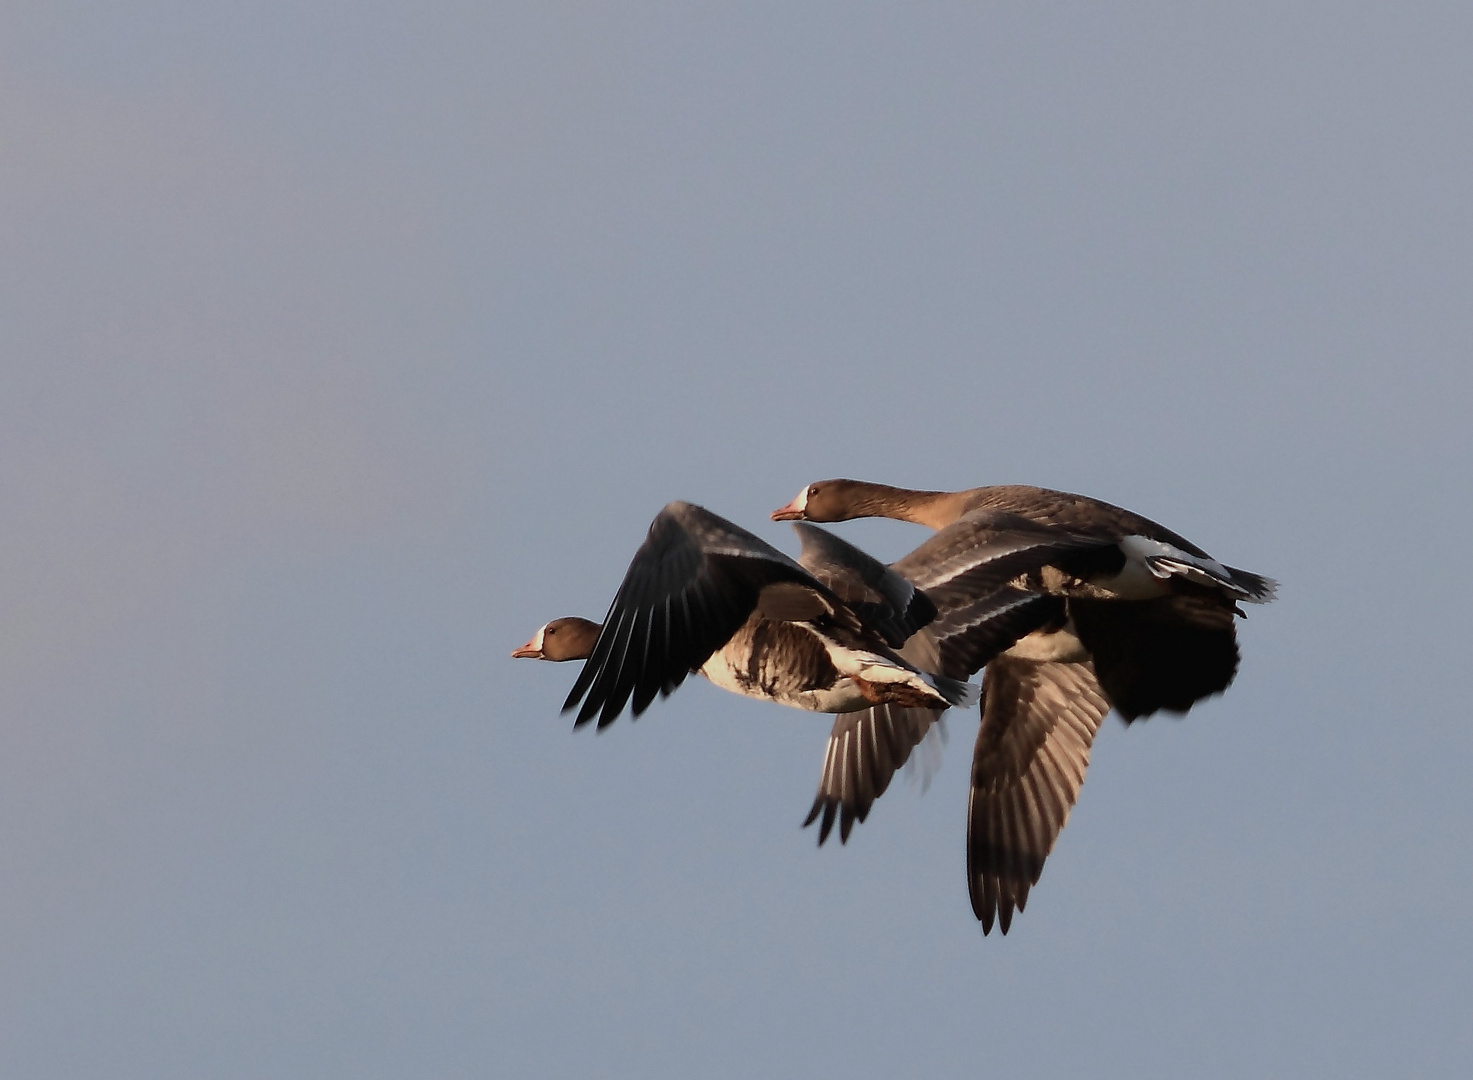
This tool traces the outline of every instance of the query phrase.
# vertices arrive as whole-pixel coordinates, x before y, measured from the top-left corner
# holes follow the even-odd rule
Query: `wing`
[[[882,705],[855,712],[838,714],[830,733],[816,798],[802,827],[810,825],[821,818],[818,845],[825,843],[837,817],[839,821],[841,843],[846,842],[854,824],[864,821],[874,801],[886,790],[895,772],[904,764],[943,714],[943,710],[890,705]],[[899,652],[901,656],[917,667],[930,672],[942,671],[941,656],[931,626],[914,635]]]
[[[818,845],[825,843],[838,817],[841,842],[846,842],[855,822],[864,821],[874,801],[886,790],[895,772],[905,763],[914,748],[924,740],[943,710],[882,705],[859,711],[837,714],[829,739],[817,795],[803,826],[808,826],[821,818]]]
[[[564,713],[581,704],[574,726],[581,726],[597,715],[600,729],[613,721],[632,697],[632,713],[638,717],[658,693],[667,695],[734,635],[754,609],[765,586],[789,581],[825,592],[796,562],[750,533],[700,507],[673,501],[656,517],[621,583],[592,651],[563,706]]]
[[[879,632],[891,647],[898,648],[936,616],[936,609],[931,600],[909,580],[890,567],[833,534],[810,524],[798,522],[793,524],[803,545],[797,562]]]
[[[1012,514],[1043,527],[1060,529],[1084,535],[1120,540],[1131,535],[1141,535],[1170,544],[1195,556],[1206,557],[1206,552],[1178,534],[1153,521],[1127,509],[1090,497],[1056,490],[1017,485],[997,485],[975,490],[972,513],[982,510]]]
[[[1063,626],[1067,618],[1066,603],[1060,598],[1009,586],[978,597],[958,596],[943,588],[937,591],[941,604],[939,616],[925,631],[934,644],[938,655],[937,670],[952,677],[965,678],[982,669],[995,658],[1029,633],[1051,625]]]
[[[1200,593],[1185,593],[1144,601],[1070,600],[1070,608],[1080,639],[1093,656],[1100,683],[1115,707],[1127,722],[1163,709],[1184,714],[1199,699],[1225,690],[1235,676],[1239,661],[1234,624],[1235,606],[1218,592],[1203,589]]]
[[[1089,663],[1034,662],[1002,656],[989,664],[984,679],[983,717],[974,753],[968,813],[967,861],[971,903],[985,935],[997,920],[1004,934],[1008,931],[1014,909],[1021,911],[1068,816],[1084,780],[1093,739],[1110,706]]]
[[[895,571],[928,593],[939,609],[944,609],[943,597],[977,598],[995,591],[1019,576],[1051,564],[1090,570],[1091,558],[1124,563],[1114,539],[1081,536],[1058,529],[1038,525],[1014,514],[976,509],[941,530],[893,565]]]

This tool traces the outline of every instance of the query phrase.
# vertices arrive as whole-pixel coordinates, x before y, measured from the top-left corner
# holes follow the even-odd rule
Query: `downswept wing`
[[[887,789],[892,778],[942,715],[944,710],[890,705],[881,705],[855,712],[837,715],[827,745],[824,762],[816,797],[802,828],[820,819],[818,845],[824,844],[838,818],[841,844],[846,842],[855,822],[863,822],[875,800]],[[942,663],[934,635],[935,623],[914,635],[899,651],[902,656],[916,666],[931,672],[941,671]]]
[[[936,709],[885,705],[837,715],[828,741],[818,792],[802,828],[819,821],[818,845],[822,846],[838,819],[841,844],[846,842],[855,822],[863,822],[876,799],[886,790],[894,774],[906,763],[915,747],[921,743],[944,711]]]
[[[1224,691],[1234,678],[1240,661],[1234,625],[1235,606],[1216,592],[1204,589],[1197,593],[1184,593],[1143,601],[1103,601],[1072,599],[1069,606],[1079,637],[1093,657],[1100,683],[1126,723],[1162,709],[1183,714],[1202,698]]]
[[[1006,934],[1014,911],[1022,911],[1083,784],[1094,737],[1111,704],[1102,693],[1091,664],[1030,661],[1003,656],[989,663],[984,679],[983,715],[974,754],[968,812],[967,856],[969,891],[973,909],[986,935],[996,922]]]
[[[632,714],[640,716],[657,694],[668,695],[730,639],[754,611],[765,586],[788,581],[812,591],[816,600],[838,609],[843,606],[792,559],[749,532],[696,505],[678,501],[668,504],[652,522],[648,535],[636,553],[617,592],[592,651],[563,706],[564,713],[580,705],[574,726],[581,726],[597,716],[600,729],[613,721],[632,697]]]

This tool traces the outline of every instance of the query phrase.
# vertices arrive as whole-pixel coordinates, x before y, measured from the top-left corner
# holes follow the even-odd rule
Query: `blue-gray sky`
[[[893,1075],[1167,1077],[1456,1075],[1473,1053],[1468,701],[1473,371],[1473,12],[1453,4],[601,4],[100,3],[16,0],[0,19],[0,863],[0,1073],[53,1078]],[[932,488],[1019,481],[1083,491],[1135,508],[1284,587],[1244,625],[1238,683],[1185,719],[1103,728],[1080,804],[1012,934],[982,939],[968,906],[963,870],[965,780],[976,715],[957,715],[930,790],[898,782],[843,849],[802,831],[829,721],[694,685],[597,737],[557,715],[576,670],[506,656],[548,617],[602,613],[651,516],[672,497],[697,501],[793,549],[766,514],[808,481],[836,474]],[[860,522],[842,533],[893,559],[925,535],[911,525]]]

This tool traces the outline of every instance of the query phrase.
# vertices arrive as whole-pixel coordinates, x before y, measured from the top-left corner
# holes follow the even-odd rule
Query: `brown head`
[[[773,521],[798,520],[821,522],[832,522],[846,520],[853,516],[848,510],[852,489],[861,483],[844,479],[834,479],[812,483],[804,487],[790,503],[772,512],[770,516]]]
[[[919,497],[933,496],[939,493],[913,491],[868,482],[845,479],[830,479],[809,484],[788,504],[771,513],[772,520],[803,520],[815,522],[835,522],[866,517],[894,517],[909,520],[906,507],[907,500]]]
[[[510,654],[514,658],[532,658],[551,661],[565,661],[586,659],[590,656],[602,625],[579,617],[564,617],[552,621],[541,627],[527,643]]]

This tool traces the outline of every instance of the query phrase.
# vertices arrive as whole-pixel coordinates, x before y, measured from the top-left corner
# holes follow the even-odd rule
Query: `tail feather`
[[[1235,568],[1167,555],[1149,555],[1145,560],[1152,573],[1159,578],[1177,576],[1200,585],[1223,589],[1231,593],[1238,599],[1252,603],[1266,603],[1273,600],[1278,584],[1272,579]]]
[[[1275,599],[1279,583],[1275,579],[1245,571],[1235,567],[1227,567],[1235,584],[1245,592],[1244,600],[1251,603],[1267,603]]]

